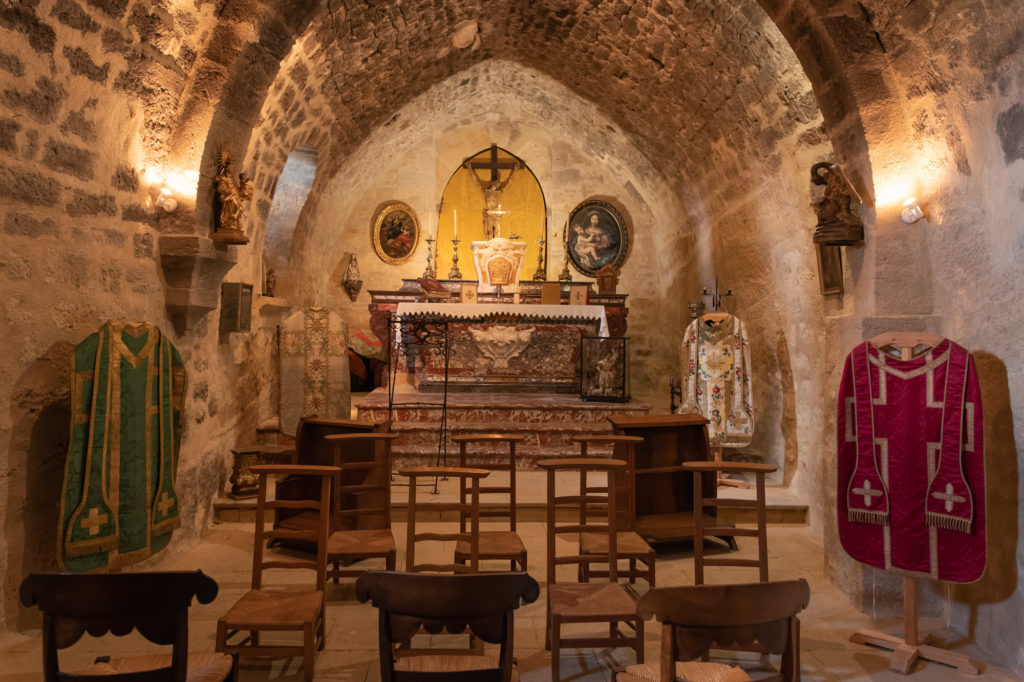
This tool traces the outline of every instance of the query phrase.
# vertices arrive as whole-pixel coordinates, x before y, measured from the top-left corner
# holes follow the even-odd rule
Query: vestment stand
[[[907,675],[917,658],[936,662],[953,667],[963,672],[976,675],[980,673],[979,665],[964,654],[954,652],[921,642],[918,631],[917,596],[917,585],[915,577],[903,577],[904,620],[904,634],[903,638],[868,629],[860,629],[850,636],[850,641],[857,644],[867,644],[891,650],[890,669]],[[901,360],[910,360],[914,358],[914,349],[922,344],[931,347],[937,346],[943,339],[936,335],[913,332],[890,332],[871,338],[869,342],[880,348],[888,346],[900,348]]]

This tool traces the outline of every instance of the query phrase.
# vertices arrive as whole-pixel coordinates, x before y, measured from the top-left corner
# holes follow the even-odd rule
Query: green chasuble
[[[58,556],[63,569],[77,572],[119,567],[142,561],[167,545],[172,531],[179,526],[179,501],[174,487],[180,438],[179,425],[185,385],[182,357],[160,330],[152,325],[108,322],[75,348],[73,358],[71,434],[61,501]]]

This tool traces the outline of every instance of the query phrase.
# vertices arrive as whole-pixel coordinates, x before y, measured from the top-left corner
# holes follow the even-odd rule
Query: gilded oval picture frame
[[[420,225],[417,215],[409,205],[398,201],[385,204],[377,211],[372,227],[372,239],[375,252],[386,264],[399,264],[408,260],[415,253],[420,237]]]
[[[565,250],[569,260],[578,271],[587,276],[596,277],[599,270],[609,264],[620,270],[627,255],[629,246],[629,233],[628,228],[619,211],[609,203],[596,200],[589,200],[581,203],[571,212],[565,228],[564,241]]]

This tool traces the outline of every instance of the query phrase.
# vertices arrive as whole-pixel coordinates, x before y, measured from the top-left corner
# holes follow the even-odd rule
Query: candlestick
[[[433,264],[432,253],[435,239],[429,237],[425,240],[428,245],[426,268],[422,276],[422,277],[430,279],[436,278],[436,268]]]
[[[544,250],[545,240],[541,239],[536,241],[539,246],[538,263],[537,269],[532,278],[535,281],[546,281],[546,270],[544,266]]]
[[[457,240],[458,237],[457,232],[457,209],[453,209],[453,240]]]
[[[453,262],[452,267],[448,275],[448,279],[453,280],[462,280],[462,274],[458,267],[458,248],[459,240],[456,238],[452,239],[453,247]]]

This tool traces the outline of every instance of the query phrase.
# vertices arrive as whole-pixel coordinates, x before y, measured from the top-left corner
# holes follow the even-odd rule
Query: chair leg
[[[312,682],[314,675],[314,662],[316,650],[314,632],[314,623],[306,622],[303,628],[303,671],[305,682]]]
[[[552,617],[551,626],[549,633],[550,640],[551,660],[552,682],[559,682],[560,678],[560,619],[556,616]]]
[[[340,576],[340,559],[333,559],[333,572],[331,576],[333,580],[334,584],[339,584]]]
[[[634,648],[636,656],[636,661],[638,665],[644,663],[644,622],[642,618],[637,617],[635,631],[636,644]]]
[[[636,569],[637,563],[635,558],[629,558],[629,584],[635,584],[636,580]]]

